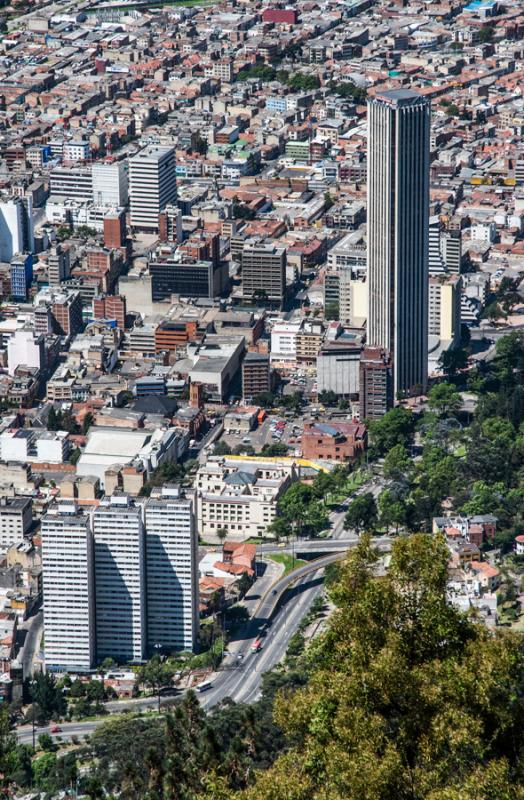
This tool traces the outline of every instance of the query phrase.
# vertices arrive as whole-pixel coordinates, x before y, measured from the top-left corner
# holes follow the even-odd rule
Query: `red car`
[[[62,732],[62,730],[60,726],[55,724],[56,725],[51,726],[50,728],[50,732],[54,734],[54,733],[58,733]]]

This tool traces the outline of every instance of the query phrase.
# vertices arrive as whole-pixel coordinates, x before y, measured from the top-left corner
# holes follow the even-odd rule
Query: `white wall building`
[[[45,655],[47,669],[74,671],[92,669],[95,661],[95,624],[93,566],[93,542],[88,516],[77,509],[74,503],[60,503],[57,507],[51,508],[43,518],[41,523],[44,613]]]
[[[9,262],[15,254],[34,250],[34,243],[32,217],[32,202],[30,198],[23,198],[16,197],[0,203],[0,261]]]
[[[95,204],[101,206],[122,207],[126,205],[128,201],[128,166],[126,161],[110,162],[101,161],[93,164],[92,169],[93,200]]]
[[[63,157],[64,161],[72,162],[74,163],[87,161],[91,155],[89,142],[84,140],[74,140],[64,143],[63,152]]]
[[[21,542],[24,536],[28,531],[32,523],[32,502],[30,498],[22,497],[0,497],[0,549],[5,550],[14,544]]]
[[[129,160],[131,226],[135,228],[158,231],[159,214],[167,205],[175,202],[177,196],[175,150],[169,147],[146,147]]]
[[[142,516],[142,507],[133,503],[127,495],[114,495],[103,499],[99,507],[94,511],[92,520],[95,548],[96,623],[97,661],[111,656],[117,660],[140,662],[146,656],[146,591],[145,534]]]
[[[8,369],[8,374],[13,376],[17,368],[22,365],[39,369],[43,367],[45,358],[44,341],[44,336],[38,336],[31,330],[26,330],[22,329],[15,332],[10,338],[7,345]]]
[[[153,653],[156,644],[167,650],[194,650],[198,633],[198,545],[195,521],[194,499],[181,493],[178,487],[167,485],[155,492],[145,506],[147,583],[147,633],[148,651]]]
[[[208,541],[219,541],[217,530],[224,527],[227,531],[228,538],[243,541],[251,537],[268,535],[266,530],[276,517],[278,499],[297,476],[293,465],[264,459],[244,462],[212,457],[198,471],[196,481],[198,496],[198,527],[200,534]]]
[[[271,347],[270,360],[272,364],[277,363],[291,366],[296,363],[297,347],[297,336],[301,328],[301,321],[297,322],[277,322],[273,327],[271,331]]]

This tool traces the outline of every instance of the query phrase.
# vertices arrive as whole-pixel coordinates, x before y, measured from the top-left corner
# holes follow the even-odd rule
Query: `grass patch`
[[[273,554],[268,556],[271,560],[284,566],[284,574],[286,575],[301,566],[307,563],[305,560],[295,558],[291,555],[286,553],[279,553],[277,554]]]

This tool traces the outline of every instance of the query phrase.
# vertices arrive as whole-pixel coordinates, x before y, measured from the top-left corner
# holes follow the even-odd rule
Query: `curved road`
[[[210,677],[211,687],[205,692],[198,695],[201,703],[207,710],[228,697],[237,702],[252,702],[258,698],[263,674],[272,668],[284,658],[290,639],[296,631],[315,598],[323,591],[323,571],[325,567],[345,557],[346,551],[329,554],[317,559],[278,579],[260,600],[252,619],[240,629],[235,638],[230,644],[220,669]],[[70,739],[74,736],[82,737],[90,733],[106,719],[63,723],[55,736]],[[108,702],[105,707],[111,712],[142,711],[157,708],[157,698],[149,697],[126,701]],[[17,729],[18,742],[30,744],[32,740],[32,726],[24,726]],[[264,638],[261,651],[256,653],[251,652],[251,645],[262,633]],[[377,546],[384,552],[390,548],[390,542],[382,540]],[[36,737],[42,733],[51,733],[50,726],[36,728]],[[173,702],[173,696],[161,697],[161,705],[167,705]]]

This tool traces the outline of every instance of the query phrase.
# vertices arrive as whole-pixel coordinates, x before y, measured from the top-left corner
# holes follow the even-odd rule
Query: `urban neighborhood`
[[[19,800],[291,800],[519,800],[524,790],[522,730],[524,700],[524,7],[516,0],[84,0],[14,0],[0,9],[0,795]]]

